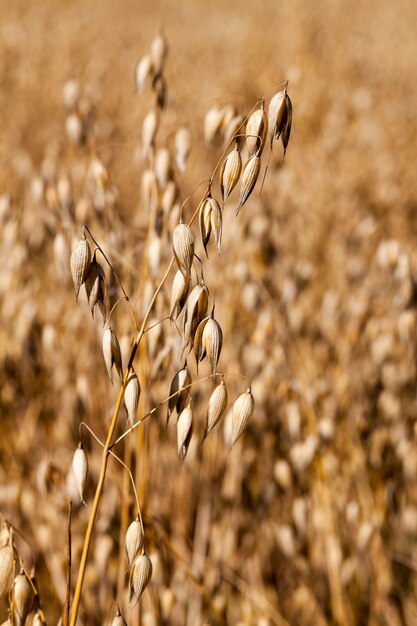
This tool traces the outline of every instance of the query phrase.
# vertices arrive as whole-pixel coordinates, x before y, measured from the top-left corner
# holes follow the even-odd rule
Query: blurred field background
[[[414,626],[417,622],[416,270],[417,204],[416,177],[417,5],[413,0],[352,2],[346,0],[231,2],[40,1],[0,0],[0,459],[0,511],[25,537],[15,534],[16,546],[29,571],[34,563],[47,624],[57,624],[64,600],[68,477],[82,419],[104,440],[117,393],[108,382],[102,356],[100,314],[92,321],[84,295],[76,306],[67,261],[54,259],[54,240],[62,233],[70,249],[87,223],[120,274],[139,319],[152,282],[144,258],[148,219],[141,194],[140,126],[153,101],[149,94],[135,95],[133,69],[161,27],[170,43],[167,64],[168,105],[157,136],[160,146],[184,123],[193,131],[193,147],[185,174],[180,181],[181,201],[212,173],[222,147],[204,147],[203,118],[210,106],[231,104],[247,113],[260,97],[274,92],[287,78],[294,109],[293,133],[283,167],[280,148],[275,148],[261,197],[256,190],[235,221],[232,201],[226,208],[221,260],[212,251],[204,276],[216,295],[216,313],[225,334],[219,370],[250,376],[257,408],[245,434],[229,455],[227,416],[200,448],[205,405],[212,388],[209,380],[194,393],[196,432],[184,466],[177,460],[175,427],[165,428],[165,409],[149,420],[119,452],[131,465],[143,506],[147,546],[154,565],[154,576],[138,607],[128,612],[123,533],[135,514],[128,476],[111,461],[85,582],[80,624],[105,624],[113,600],[117,599],[129,624],[188,626],[203,624],[320,626],[325,625]],[[172,376],[182,364],[168,321],[154,331],[134,363],[142,382],[141,413],[167,397]],[[77,79],[95,131],[83,147],[73,146],[66,135],[63,88],[69,79]],[[83,430],[90,468],[85,507],[75,506],[73,516],[73,583],[102,455],[98,444]],[[87,182],[93,157],[104,162],[112,182],[102,206]],[[125,355],[134,332],[126,306],[120,304],[113,320]],[[244,379],[226,378],[230,403],[246,386]],[[158,277],[172,254],[166,232]],[[153,321],[167,315],[168,283]],[[2,599],[0,618],[7,619],[7,605]]]

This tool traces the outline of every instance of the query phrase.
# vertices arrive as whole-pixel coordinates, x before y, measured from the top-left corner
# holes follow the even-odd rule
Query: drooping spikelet
[[[130,597],[130,603],[132,599],[134,595],[137,601],[139,600],[143,592],[146,588],[152,576],[152,565],[151,561],[143,548],[141,555],[140,553],[134,561],[130,569],[129,581]]]
[[[32,586],[23,569],[20,572],[15,578],[13,582],[12,593],[14,618],[16,626],[24,626],[28,615],[32,607],[34,599],[34,594]]]
[[[182,461],[184,461],[191,440],[193,429],[193,418],[191,406],[191,396],[188,405],[183,409],[179,415],[177,423],[177,443],[179,459]]]
[[[80,496],[80,501],[85,504],[83,497],[86,480],[88,469],[88,463],[86,454],[83,446],[81,442],[80,442],[75,452],[73,457],[72,464],[73,472],[77,489]]]
[[[238,214],[250,195],[257,181],[259,175],[261,163],[261,159],[259,155],[255,154],[247,161],[243,169],[241,180],[238,204],[236,210],[236,216]]]
[[[180,270],[184,274],[190,274],[194,256],[194,236],[192,230],[187,224],[180,222],[173,231],[173,250],[176,261]]]
[[[125,539],[125,543],[128,561],[129,566],[130,566],[138,553],[142,551],[144,539],[142,525],[138,516],[129,526],[126,533]]]
[[[232,411],[232,426],[231,443],[230,447],[232,447],[243,433],[246,427],[248,422],[254,411],[254,400],[250,388],[249,388],[235,400]]]
[[[176,409],[178,414],[183,410],[190,391],[190,386],[192,381],[190,373],[188,369],[187,363],[185,363],[184,367],[175,374],[171,382],[170,390],[169,394],[170,398],[168,402],[167,419],[166,423],[168,424],[170,416],[174,409]]]
[[[209,433],[218,423],[223,415],[227,405],[227,390],[223,379],[220,384],[216,386],[210,397],[207,408],[206,415],[204,433],[203,439],[205,439]]]
[[[250,116],[246,125],[246,143],[248,158],[249,158],[256,154],[261,155],[263,150],[268,129],[268,118],[262,105],[262,108],[254,111]]]
[[[187,300],[188,293],[190,281],[189,273],[184,275],[180,270],[177,270],[173,281],[171,293],[170,316],[171,321],[176,319],[181,312]]]
[[[139,380],[133,368],[132,368],[129,374],[125,390],[124,397],[124,401],[129,421],[132,428],[135,421],[140,395],[140,385]]]
[[[239,179],[242,167],[242,161],[237,142],[236,143],[234,150],[229,153],[225,159],[222,165],[219,176],[220,186],[222,197],[223,205],[228,197],[231,193],[236,185]]]
[[[109,325],[104,331],[102,343],[103,355],[108,375],[112,383],[113,381],[112,370],[113,364],[121,380],[123,379],[122,361],[120,345],[116,335]]]
[[[91,260],[91,252],[90,247],[84,232],[83,232],[81,240],[77,243],[72,252],[70,262],[71,273],[76,296],[76,300],[78,300],[79,291],[87,275]]]

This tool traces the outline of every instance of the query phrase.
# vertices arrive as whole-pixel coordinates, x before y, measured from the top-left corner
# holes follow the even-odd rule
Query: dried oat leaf
[[[212,374],[215,374],[222,347],[223,335],[220,324],[211,316],[203,328],[201,340],[201,351],[200,362],[206,355],[210,365]]]
[[[31,584],[22,568],[20,572],[15,578],[13,582],[12,592],[13,608],[14,617],[16,626],[24,626],[24,625],[32,607],[34,600],[34,592]]]
[[[190,373],[188,369],[187,363],[185,363],[184,367],[175,374],[171,382],[169,395],[170,397],[168,402],[167,417],[166,424],[168,424],[171,413],[176,409],[178,414],[181,412],[184,407],[190,391],[190,386],[192,381]]]

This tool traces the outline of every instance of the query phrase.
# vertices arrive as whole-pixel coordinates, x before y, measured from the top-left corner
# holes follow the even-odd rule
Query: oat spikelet
[[[184,344],[186,347],[190,341],[192,346],[193,344],[196,330],[201,321],[205,318],[208,306],[208,296],[209,294],[207,286],[203,282],[195,286],[188,297],[186,312],[184,319]]]
[[[229,153],[223,163],[219,174],[220,188],[221,189],[223,205],[228,197],[231,193],[236,185],[239,179],[242,167],[242,161],[237,142],[236,143],[234,150]]]
[[[142,143],[143,157],[146,159],[154,145],[155,139],[159,124],[159,120],[157,112],[152,110],[146,116],[143,122],[142,129]]]
[[[0,550],[0,598],[9,591],[13,581],[14,573],[14,553],[12,545],[10,543],[3,546]]]
[[[209,433],[218,423],[222,417],[226,409],[227,403],[227,390],[223,379],[220,384],[216,386],[210,397],[207,408],[205,423],[204,435],[203,440],[206,438]]]
[[[192,230],[187,224],[180,222],[173,231],[173,250],[176,261],[180,270],[184,274],[190,274],[194,256],[194,236]]]
[[[192,135],[190,129],[186,127],[180,127],[176,133],[175,138],[175,142],[176,154],[175,158],[177,166],[181,173],[185,171],[186,167],[186,163],[191,150],[192,144]]]
[[[168,402],[167,418],[166,423],[168,425],[170,416],[174,409],[176,409],[178,414],[183,410],[190,391],[190,386],[192,381],[190,373],[188,369],[187,363],[185,363],[184,367],[175,374],[171,382],[170,390],[169,394],[170,398]]]
[[[128,417],[131,427],[133,427],[135,420],[139,402],[140,394],[140,385],[139,380],[133,368],[132,368],[129,374],[124,395],[124,401]]]
[[[222,230],[222,219],[223,221],[222,211],[219,204],[216,200],[213,199],[210,218],[211,224],[211,228],[215,241],[218,253],[220,255],[221,244]]]
[[[121,381],[123,378],[121,351],[118,339],[109,325],[104,332],[102,341],[103,355],[108,375],[111,382],[113,383],[112,368],[114,364]]]
[[[77,489],[80,496],[80,501],[85,504],[83,497],[86,480],[87,476],[88,468],[88,463],[86,454],[83,446],[81,442],[80,442],[75,452],[73,457],[72,464],[73,472]]]
[[[285,104],[286,88],[277,93],[271,98],[268,109],[269,133],[270,147],[272,151],[272,146],[274,137],[279,138],[283,128],[283,120],[285,108]]]
[[[207,196],[202,203],[199,210],[199,224],[201,237],[204,249],[207,256],[207,246],[210,238],[211,232],[211,209],[212,211],[211,202],[211,196]]]
[[[141,554],[136,557],[130,569],[129,581],[130,595],[129,603],[131,602],[134,595],[137,601],[139,600],[143,592],[146,588],[152,576],[152,564],[144,549]]]
[[[85,287],[87,298],[92,316],[94,320],[94,308],[98,305],[103,318],[103,323],[105,320],[105,303],[106,289],[105,274],[103,268],[96,260],[96,255],[95,252],[85,279]]]
[[[83,232],[81,240],[77,243],[72,252],[70,262],[71,273],[74,285],[76,297],[76,301],[78,301],[78,297],[79,291],[87,275],[91,260],[91,252],[90,247],[84,232]]]
[[[135,73],[135,79],[136,89],[137,93],[142,93],[147,82],[149,78],[152,74],[152,63],[151,59],[149,55],[144,55],[138,62],[136,66]]]
[[[125,539],[125,543],[128,561],[128,565],[130,566],[138,553],[142,551],[144,541],[144,537],[141,523],[140,522],[139,515],[129,526],[126,533]]]
[[[254,410],[254,400],[250,388],[249,388],[235,400],[232,411],[232,424],[231,449],[244,431],[250,418],[253,414]]]
[[[13,609],[16,626],[23,626],[32,607],[34,599],[34,595],[33,588],[22,568],[20,572],[15,578],[13,582],[12,594],[13,602]]]
[[[246,142],[248,157],[249,158],[256,154],[260,156],[263,150],[268,129],[268,118],[262,104],[262,108],[254,111],[249,118],[246,125]]]
[[[281,135],[281,138],[284,150],[284,158],[285,156],[290,137],[291,130],[292,124],[292,103],[287,93],[285,96],[285,112],[283,120],[283,127]]]
[[[150,56],[152,63],[153,69],[156,75],[161,74],[165,60],[167,56],[168,50],[168,44],[166,39],[163,34],[160,34],[152,40],[150,48]]]
[[[177,423],[177,442],[179,459],[183,462],[187,453],[189,445],[191,440],[193,429],[193,417],[191,407],[191,397],[188,404],[179,415]]]
[[[206,146],[209,147],[211,146],[220,128],[222,122],[223,116],[223,111],[216,106],[210,109],[206,114],[204,120],[204,138]]]
[[[259,175],[261,163],[261,158],[255,153],[246,163],[243,169],[241,180],[238,204],[236,210],[236,216],[238,214],[250,195],[257,181]]]
[[[201,350],[200,361],[204,359],[206,355],[211,367],[212,374],[215,374],[222,347],[223,337],[221,328],[217,321],[211,316],[205,324],[202,332],[201,343]]]
[[[190,279],[189,274],[184,275],[180,270],[177,270],[173,281],[171,293],[170,316],[170,321],[174,320],[178,317],[182,310],[186,302],[188,294],[189,289]]]
[[[118,610],[116,616],[113,618],[111,626],[127,626],[127,624],[126,622],[121,614],[119,606],[118,605]]]

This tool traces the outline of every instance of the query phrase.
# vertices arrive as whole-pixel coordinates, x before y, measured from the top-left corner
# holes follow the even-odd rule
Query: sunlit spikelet
[[[184,344],[186,347],[189,343],[193,344],[196,330],[201,321],[205,318],[208,306],[208,289],[204,282],[195,286],[188,297],[186,310],[184,318]]]
[[[176,153],[175,158],[177,166],[180,172],[184,172],[186,168],[186,163],[191,150],[192,144],[192,135],[190,129],[186,127],[180,127],[176,133],[175,138],[175,145]]]
[[[219,178],[223,204],[231,193],[236,185],[239,179],[242,167],[242,159],[236,142],[234,150],[230,152],[223,162],[220,172]]]
[[[105,303],[106,289],[105,274],[103,268],[96,260],[96,255],[95,253],[90,264],[85,280],[85,287],[87,298],[92,316],[94,319],[94,308],[98,305],[103,318],[103,323],[105,320]]]
[[[159,121],[158,115],[156,111],[152,110],[146,116],[143,122],[142,129],[142,145],[143,157],[147,158],[151,150],[154,146],[155,139],[156,135],[158,129]]]
[[[188,404],[179,415],[177,425],[177,443],[179,459],[183,462],[188,450],[189,444],[191,440],[193,428],[193,418],[191,406],[191,397]]]
[[[210,364],[212,374],[215,374],[222,347],[223,335],[220,325],[212,316],[204,326],[201,339],[201,350],[200,361],[206,356]]]
[[[232,423],[231,448],[235,444],[244,431],[250,418],[253,414],[254,410],[254,400],[250,388],[249,388],[235,400],[232,411]]]
[[[144,55],[138,62],[135,69],[135,79],[136,89],[137,93],[142,93],[146,84],[146,83],[152,74],[152,63],[151,59],[149,55]]]
[[[130,595],[130,602],[132,602],[134,595],[138,602],[143,592],[146,588],[150,581],[152,576],[152,564],[144,549],[141,554],[136,557],[130,569],[129,581]]]
[[[13,610],[16,626],[24,626],[28,615],[32,607],[34,599],[34,594],[32,586],[23,569],[20,572],[15,578],[13,582],[12,592],[13,606]]]
[[[187,300],[189,288],[190,281],[189,274],[184,274],[179,270],[177,270],[172,285],[171,296],[170,313],[170,317],[171,321],[176,319],[181,312]]]
[[[8,544],[3,546],[0,550],[0,598],[9,591],[13,581],[14,573],[14,553],[12,545]]]
[[[89,244],[83,232],[82,239],[76,244],[72,252],[70,262],[71,273],[74,285],[74,286],[77,301],[80,288],[86,278],[89,268],[91,260],[91,252]]]
[[[166,59],[168,52],[168,44],[167,40],[163,34],[158,34],[152,41],[150,47],[150,56],[152,64],[153,69],[156,75],[158,75],[162,72],[164,63]]]
[[[261,163],[261,158],[255,153],[246,163],[243,169],[241,180],[238,204],[236,210],[236,216],[238,214],[250,195],[257,181],[259,175]]]
[[[285,108],[285,104],[286,88],[285,89],[277,93],[271,98],[268,109],[269,133],[270,147],[272,150],[272,146],[274,137],[279,138],[283,128],[283,120]]]
[[[131,565],[138,553],[142,551],[144,539],[142,525],[138,516],[129,526],[126,533],[125,539],[125,543],[129,567]]]
[[[88,469],[88,463],[86,454],[82,443],[79,443],[78,447],[75,452],[73,458],[72,463],[72,467],[74,475],[76,487],[80,497],[80,501],[84,502],[83,496],[84,492]]]
[[[140,387],[139,380],[135,372],[132,368],[128,376],[124,397],[124,401],[128,417],[131,427],[133,427],[135,420],[139,402],[140,394]]]
[[[103,350],[103,355],[108,375],[111,382],[113,382],[112,369],[114,364],[121,381],[123,377],[121,351],[118,339],[111,327],[109,325],[105,330],[103,334],[102,346]]]
[[[187,224],[180,222],[173,231],[173,250],[176,261],[180,270],[184,274],[190,274],[194,256],[194,236],[192,230]]]
[[[216,386],[210,397],[207,408],[206,415],[204,433],[204,440],[209,433],[218,423],[222,417],[226,409],[227,403],[227,388],[223,379],[220,384]]]
[[[268,119],[265,111],[263,107],[254,111],[249,118],[246,125],[246,143],[248,158],[249,158],[256,154],[260,156],[263,150],[268,129]]]
[[[178,414],[183,410],[190,391],[190,387],[192,380],[186,363],[185,366],[175,374],[171,382],[170,390],[169,394],[170,398],[168,402],[167,417],[166,423],[168,424],[171,413],[176,409]]]

